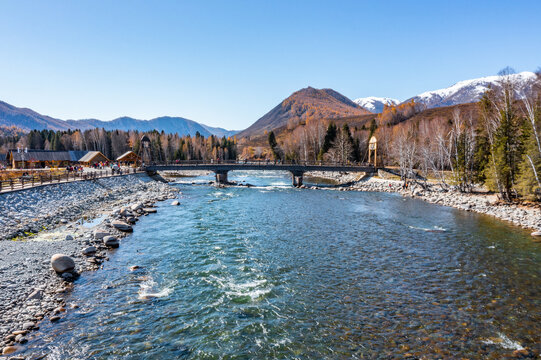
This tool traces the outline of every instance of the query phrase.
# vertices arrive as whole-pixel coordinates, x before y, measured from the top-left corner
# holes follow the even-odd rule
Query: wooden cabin
[[[110,160],[104,155],[99,151],[89,151],[77,161],[79,162],[79,163],[86,166],[91,166],[95,164],[108,162],[110,162]]]
[[[140,163],[141,159],[141,158],[136,154],[132,151],[127,151],[127,152],[118,157],[116,160],[117,161],[124,165],[132,165],[136,166],[139,161]]]
[[[72,163],[71,157],[69,151],[36,150],[29,149],[24,151],[14,150],[10,150],[7,155],[7,160],[11,165],[13,169],[22,169],[43,168],[47,167],[51,168],[67,166]]]

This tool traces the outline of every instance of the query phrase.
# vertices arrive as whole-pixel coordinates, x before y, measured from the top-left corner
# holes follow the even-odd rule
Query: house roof
[[[137,159],[140,157],[132,151],[127,151],[116,159],[118,161],[122,161],[128,158],[133,157],[131,158],[135,157]]]
[[[73,151],[69,151],[70,156],[70,160],[74,162],[81,161],[79,160],[89,152],[86,150],[75,150]]]
[[[25,152],[17,152],[17,150],[12,150],[11,153],[13,160],[18,161],[38,162],[39,161],[70,161],[70,155],[68,151],[63,151],[41,150],[32,150],[30,149]]]
[[[88,151],[85,155],[78,160],[80,162],[90,162],[95,158],[98,156],[101,156],[107,160],[109,159],[99,151]]]

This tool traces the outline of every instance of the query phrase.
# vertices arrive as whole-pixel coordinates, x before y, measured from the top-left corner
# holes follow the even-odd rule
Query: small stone
[[[153,208],[143,208],[143,211],[146,213],[157,213],[157,209]]]
[[[104,237],[109,235],[110,234],[106,231],[102,229],[96,229],[94,232],[94,238],[98,240],[100,240],[104,238]]]
[[[66,241],[70,241],[74,239],[72,235],[68,234],[65,239]]]
[[[171,204],[172,206],[176,206],[180,205],[180,202],[177,200],[173,201]]]
[[[74,277],[73,274],[72,274],[68,272],[64,272],[66,273],[62,273],[62,277],[65,281],[69,281],[73,280]]]
[[[86,256],[90,256],[94,255],[97,251],[96,247],[92,246],[90,246],[84,249],[83,248],[82,254]]]
[[[531,236],[541,236],[541,230],[539,231],[535,231],[531,233]]]
[[[103,238],[104,245],[111,248],[117,248],[119,247],[119,243],[118,239],[114,236],[108,235]]]
[[[18,349],[17,347],[13,346],[6,346],[8,347],[4,347],[2,351],[2,355],[8,355],[13,353],[17,351]]]
[[[134,271],[140,268],[140,266],[136,265],[132,266],[128,269],[131,271]]]
[[[51,322],[55,322],[61,319],[60,318],[59,316],[52,316],[51,318],[50,316],[50,320]]]
[[[31,293],[27,299],[28,300],[33,300],[37,299],[38,300],[42,299],[43,293],[43,291],[38,289]]]
[[[68,222],[68,220],[64,219],[60,219],[60,223],[65,224],[69,223]]]
[[[27,322],[23,323],[23,327],[22,325],[23,330],[27,330],[32,328],[35,327],[35,323],[33,322]]]
[[[23,336],[25,335],[20,334],[16,336],[15,341],[20,343],[23,344],[29,341]]]
[[[74,270],[75,266],[73,259],[72,259],[66,255],[62,254],[56,254],[51,257],[51,265],[54,270],[58,273],[63,273],[65,272]]]

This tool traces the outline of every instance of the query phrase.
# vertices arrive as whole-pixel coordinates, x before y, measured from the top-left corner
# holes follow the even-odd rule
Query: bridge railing
[[[200,166],[217,165],[239,165],[262,166],[267,166],[271,165],[276,166],[291,166],[295,165],[302,166],[349,167],[373,167],[373,165],[368,163],[349,162],[345,162],[305,161],[287,161],[265,160],[216,160],[212,161],[202,160],[178,160],[180,161],[158,162],[152,162],[143,164],[143,167],[154,166],[195,166],[202,165]]]

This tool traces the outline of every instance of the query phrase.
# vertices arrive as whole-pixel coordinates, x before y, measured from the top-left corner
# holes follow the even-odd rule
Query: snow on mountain
[[[354,102],[360,106],[368,110],[373,113],[382,113],[384,105],[396,105],[401,102],[398,100],[386,97],[378,97],[370,96],[372,97],[367,97],[355,99]]]
[[[413,100],[425,104],[427,108],[432,108],[456,105],[457,104],[470,103],[479,101],[490,86],[494,87],[498,87],[501,79],[499,76],[490,76],[486,77],[461,81],[447,88],[425,92],[405,101]],[[532,72],[523,72],[510,75],[511,79],[516,82],[517,86],[516,93],[516,97],[521,97],[530,90],[534,80],[536,79],[536,75]]]

